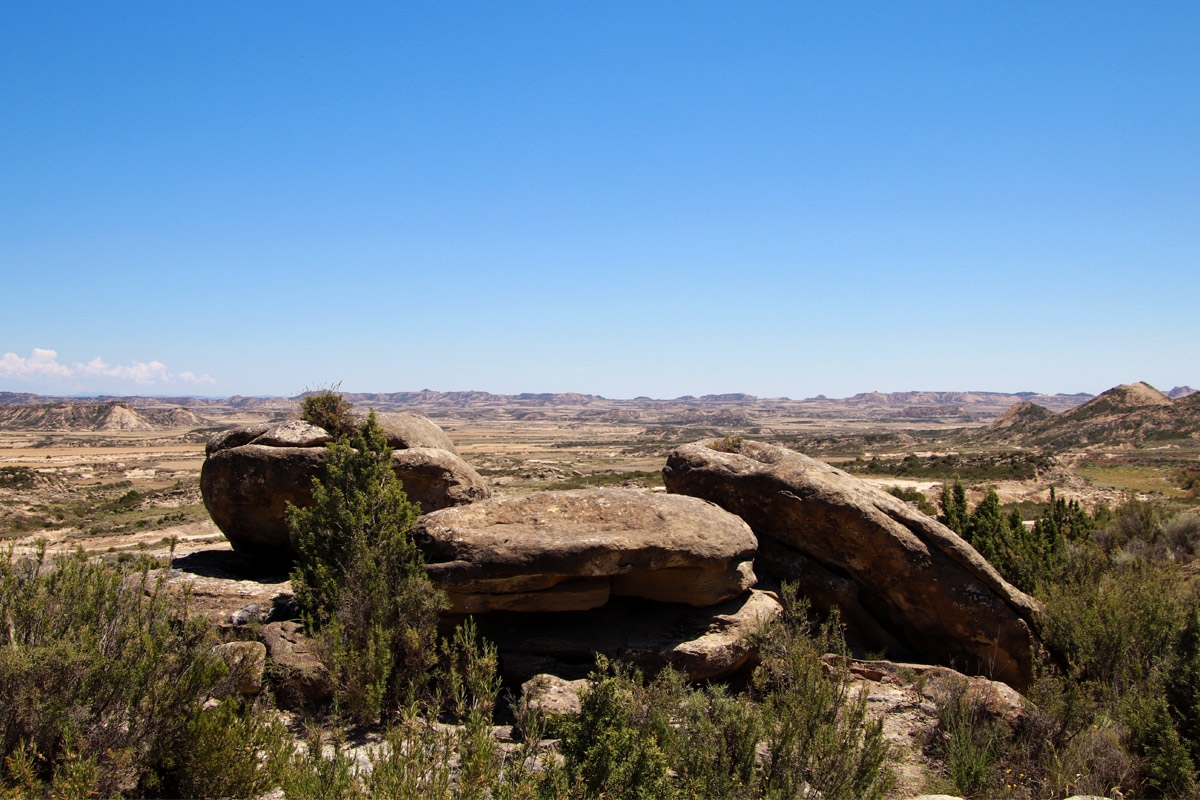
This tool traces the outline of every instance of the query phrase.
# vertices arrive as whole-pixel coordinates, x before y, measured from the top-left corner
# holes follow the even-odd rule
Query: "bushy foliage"
[[[420,552],[407,532],[420,512],[409,502],[392,469],[391,451],[372,411],[363,425],[350,436],[328,445],[323,476],[313,481],[313,507],[287,509],[288,529],[296,556],[292,579],[297,600],[311,630],[317,635],[324,660],[335,680],[337,698],[343,710],[360,722],[379,721],[381,713],[398,708],[408,692],[414,691],[436,661],[437,619],[445,600],[425,576]]]
[[[765,797],[791,798],[808,791],[825,798],[881,798],[890,786],[891,776],[886,767],[888,745],[883,736],[882,721],[868,716],[866,695],[850,692],[849,676],[844,667],[836,664],[828,676],[821,656],[825,654],[849,655],[835,613],[818,629],[808,619],[808,604],[796,597],[792,587],[784,586],[784,619],[763,634],[760,647],[763,662],[753,677],[766,722]]]
[[[337,391],[339,385],[307,391],[301,400],[299,413],[300,419],[325,430],[336,439],[346,438],[354,434],[359,426],[353,415],[353,404],[345,400],[341,393]]]
[[[836,618],[817,629],[808,619],[808,606],[787,589],[785,619],[763,631],[759,639],[763,662],[755,672],[751,693],[732,697],[721,686],[693,687],[669,669],[649,681],[627,667],[602,662],[583,701],[583,714],[569,721],[562,733],[563,772],[555,777],[561,797],[638,797],[791,798],[802,796],[833,798],[874,798],[883,797],[892,784],[881,722],[867,714],[867,697],[849,691],[848,673],[840,666],[827,664],[822,657],[826,652],[846,653]]]
[[[1031,528],[1012,515],[1006,519],[993,492],[967,513],[964,494],[951,485],[943,494],[944,517],[958,520],[964,535],[1011,582],[1034,593],[1045,605],[1039,631],[1053,658],[1048,658],[1027,696],[1034,702],[1025,724],[1017,730],[981,723],[963,698],[946,698],[940,705],[942,738],[934,749],[956,791],[965,796],[1037,797],[1083,793],[1137,797],[1187,797],[1200,790],[1200,594],[1189,571],[1180,565],[1195,556],[1195,512],[1172,509],[1164,503],[1130,497],[1114,510],[1101,506],[1091,514],[1052,493],[1051,502]]]
[[[923,513],[931,517],[936,517],[938,512],[936,507],[927,499],[923,493],[916,489],[910,487],[892,486],[887,489],[888,493],[908,503],[915,504],[918,509]]]
[[[950,681],[937,699],[939,714],[938,726],[930,749],[942,763],[954,790],[966,797],[987,797],[994,794],[1002,762],[1009,745],[1009,731],[1003,723],[991,717],[981,700],[970,692],[968,680]],[[1011,782],[1005,788],[1011,788]]]
[[[1034,592],[1041,583],[1059,580],[1065,567],[1067,536],[1085,536],[1090,521],[1075,501],[1069,504],[1057,498],[1052,489],[1050,505],[1045,514],[1032,526],[1027,526],[1017,511],[1004,514],[996,491],[992,488],[973,510],[968,510],[965,491],[960,481],[955,480],[954,485],[944,485],[941,500],[943,512],[938,519],[962,536],[1012,584],[1026,592]]]
[[[0,758],[0,784],[19,796],[111,796],[123,794],[179,796],[250,796],[264,792],[273,784],[263,756],[282,742],[282,731],[255,711],[229,699],[213,710],[202,710],[206,696],[226,670],[213,651],[213,632],[206,620],[190,614],[188,595],[171,591],[149,574],[147,563],[139,567],[86,560],[81,554],[46,564],[43,547],[34,559],[18,559],[11,549],[0,561]]]

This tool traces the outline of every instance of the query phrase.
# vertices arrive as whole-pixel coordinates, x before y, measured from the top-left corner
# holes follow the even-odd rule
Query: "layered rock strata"
[[[711,606],[741,594],[756,583],[751,564],[757,542],[747,523],[712,504],[692,498],[619,489],[541,492],[497,498],[426,514],[415,526],[412,534],[424,553],[429,578],[448,594],[454,612],[479,614],[497,611],[542,612],[580,611],[605,605],[611,596],[629,596],[696,607]]]

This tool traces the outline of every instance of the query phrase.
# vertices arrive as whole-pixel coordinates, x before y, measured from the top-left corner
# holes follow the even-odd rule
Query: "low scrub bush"
[[[314,390],[307,390],[300,403],[299,415],[302,420],[325,430],[336,439],[351,437],[360,426],[353,415],[353,404],[347,401],[337,390],[340,384],[330,387],[325,387]]]
[[[922,513],[935,518],[937,514],[937,509],[922,492],[914,488],[909,487],[891,486],[886,491],[899,499],[915,505]]]
[[[282,731],[255,710],[229,700],[212,710],[202,710],[206,696],[226,670],[212,650],[214,635],[207,621],[190,613],[188,595],[172,592],[149,574],[149,566],[87,561],[81,554],[46,563],[43,547],[33,559],[16,558],[11,548],[0,561],[0,760],[4,765],[0,783],[14,795],[109,796],[124,794],[179,796],[251,796],[268,790],[273,783],[263,755],[282,742]]]

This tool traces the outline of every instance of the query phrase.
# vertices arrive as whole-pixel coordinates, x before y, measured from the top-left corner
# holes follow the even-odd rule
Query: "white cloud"
[[[185,371],[178,374],[177,377],[180,381],[187,383],[212,384],[217,383],[209,374],[203,374],[199,376],[190,371]]]
[[[23,358],[14,353],[5,353],[0,362],[0,376],[26,379],[31,378],[54,377],[70,377],[72,373],[69,367],[57,363],[57,351],[34,348],[30,359]]]
[[[107,378],[146,386],[158,384],[185,383],[216,383],[208,374],[197,376],[192,370],[173,374],[162,361],[155,360],[148,362],[133,361],[127,364],[109,364],[99,357],[85,363],[75,362],[69,365],[59,363],[57,351],[33,347],[31,356],[27,359],[9,351],[0,360],[0,378],[10,378],[29,381],[98,378]]]

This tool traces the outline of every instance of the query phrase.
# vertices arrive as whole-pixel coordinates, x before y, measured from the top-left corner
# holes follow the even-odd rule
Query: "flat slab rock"
[[[584,679],[594,668],[596,654],[627,661],[651,674],[669,665],[695,681],[721,679],[757,663],[758,653],[751,639],[761,626],[778,617],[783,608],[773,593],[753,590],[713,607],[702,609],[630,599],[618,599],[603,607],[587,611],[537,615],[525,614],[492,614],[475,618],[482,634],[498,646],[502,673],[507,681],[522,683],[545,672],[567,679]]]
[[[769,539],[810,559],[830,578],[844,579],[854,586],[853,593],[827,585],[827,594],[852,596],[856,605],[846,621],[867,614],[920,660],[951,665],[960,670],[992,677],[1020,689],[1029,684],[1037,642],[1031,628],[1040,608],[1036,601],[1006,582],[978,552],[948,528],[891,495],[829,465],[782,447],[743,441],[720,451],[700,442],[671,452],[662,475],[669,491],[707,499],[744,518],[764,542]],[[775,551],[770,562],[780,564],[788,562]]]
[[[538,492],[501,497],[426,514],[415,526],[412,534],[424,553],[429,578],[448,594],[453,612],[478,614],[495,611],[548,612],[585,610],[605,605],[611,596],[630,596],[700,607],[713,605],[743,593],[756,582],[751,565],[757,542],[747,523],[712,504],[693,498],[619,489]]]

